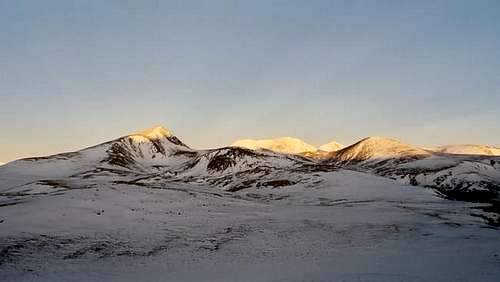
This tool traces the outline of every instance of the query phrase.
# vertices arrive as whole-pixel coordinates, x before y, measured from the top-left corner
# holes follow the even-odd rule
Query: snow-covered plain
[[[193,151],[164,128],[154,128],[76,152],[12,162],[0,168],[0,281],[320,281],[497,281],[500,274],[500,254],[498,208],[485,204],[447,200],[432,189],[401,184],[400,173],[425,169],[424,173],[412,174],[421,177],[443,173],[447,175],[476,175],[480,180],[468,179],[472,182],[498,180],[498,165],[489,159],[437,155],[386,139],[368,139],[333,156],[338,163],[345,162],[348,169],[298,156],[233,148]]]
[[[170,183],[160,187],[117,184],[104,184],[88,189],[65,189],[21,197],[16,202],[3,198],[4,205],[0,207],[0,246],[0,281],[138,281],[385,281],[497,281],[500,270],[499,231],[482,218],[488,213],[479,208],[485,205],[446,200],[436,196],[432,190],[420,187],[402,186],[391,180],[358,172],[340,170],[332,172],[318,173],[323,182],[312,189],[299,185],[276,188],[252,188],[232,193],[211,187]]]

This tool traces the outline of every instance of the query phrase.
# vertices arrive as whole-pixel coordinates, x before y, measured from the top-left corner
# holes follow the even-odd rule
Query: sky
[[[209,148],[227,145],[238,139],[294,136],[314,145],[337,141],[348,145],[366,136],[384,136],[423,146],[457,143],[475,143],[500,145],[500,1],[319,1],[258,1],[132,1],[46,1],[0,0],[0,162],[79,149],[113,139],[141,129],[159,125],[169,128],[184,142],[194,148]]]

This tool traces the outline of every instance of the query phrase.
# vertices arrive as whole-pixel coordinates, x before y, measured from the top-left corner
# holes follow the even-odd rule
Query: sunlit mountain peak
[[[173,136],[173,134],[166,128],[161,126],[158,126],[154,127],[142,130],[129,135],[131,137],[136,137],[140,138],[141,137],[151,139],[159,139]]]
[[[343,148],[344,146],[341,144],[335,141],[331,141],[331,142],[321,145],[318,149],[321,151],[330,152],[336,151]]]

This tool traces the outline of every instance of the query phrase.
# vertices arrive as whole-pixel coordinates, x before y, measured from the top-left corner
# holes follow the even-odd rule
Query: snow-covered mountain
[[[228,190],[236,190],[256,186],[280,186],[313,181],[314,177],[302,172],[323,169],[307,158],[292,154],[282,154],[267,150],[252,150],[239,147],[229,147],[207,150],[192,150],[164,127],[156,127],[128,135],[108,142],[78,151],[43,157],[22,159],[7,164],[0,169],[0,181],[4,185],[1,192],[31,191],[29,193],[37,193],[32,184],[62,187],[91,187],[103,182],[127,183],[137,185],[149,185],[176,182],[213,185]]]
[[[368,137],[352,145],[340,150],[336,151],[331,154],[337,160],[348,163],[361,163],[359,162],[371,163],[385,161],[389,160],[394,161],[398,161],[402,159],[408,159],[421,158],[429,155],[430,153],[423,149],[417,147],[402,143],[400,141],[388,138],[380,137]]]
[[[147,174],[155,172],[164,167],[176,167],[184,161],[181,152],[189,153],[193,151],[167,130],[161,127],[156,127],[128,135],[114,140],[74,152],[65,153],[44,157],[27,158],[11,162],[3,166],[0,171],[0,180],[11,185],[18,185],[33,182],[41,179],[45,180],[75,177],[93,178],[100,176],[111,176],[127,174]]]
[[[195,150],[189,147],[167,129],[160,127],[156,127],[128,135],[111,141],[78,151],[50,156],[24,159],[19,160],[3,165],[0,169],[1,193],[32,193],[45,192],[49,187],[64,188],[81,188],[98,186],[102,183],[124,183],[134,185],[160,186],[170,183],[189,183],[197,185],[208,185],[230,191],[260,187],[275,187],[299,184],[312,187],[321,180],[317,173],[345,169],[373,174],[398,180],[400,183],[432,187],[449,196],[467,200],[481,200],[496,199],[500,190],[500,157],[480,155],[457,155],[427,150],[391,139],[379,137],[369,137],[342,149],[330,152],[317,151],[315,147],[293,138],[284,138],[254,142],[235,142],[234,146],[207,150]],[[305,150],[313,150],[298,155]],[[281,153],[275,151],[284,151],[290,153]],[[242,148],[246,146],[254,149]],[[268,150],[261,150],[265,146]]]
[[[297,154],[305,152],[313,152],[317,150],[315,146],[308,144],[300,139],[289,137],[280,137],[282,138],[257,140],[251,139],[246,139],[238,140],[234,142],[229,146],[234,147],[238,147],[250,149],[254,150],[259,149],[264,149],[271,150],[277,152],[292,154]]]
[[[500,156],[500,148],[486,145],[468,144],[455,144],[457,145],[452,145],[440,146],[434,149],[437,152],[452,154],[476,155],[483,155]]]
[[[431,187],[450,197],[472,201],[492,199],[498,198],[500,190],[500,158],[495,156],[479,155],[456,155],[431,151],[397,141],[397,140],[379,137],[370,137],[343,149],[332,153],[323,162],[341,167],[374,174],[395,179],[404,184],[408,184]]]
[[[318,147],[318,150],[327,152],[331,152],[339,150],[343,148],[344,146],[341,144],[335,141],[331,141],[331,142],[324,144]]]

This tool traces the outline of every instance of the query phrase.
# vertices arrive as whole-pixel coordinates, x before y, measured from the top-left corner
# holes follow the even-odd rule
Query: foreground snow
[[[136,185],[104,182],[86,189],[59,188],[38,193],[19,194],[5,193],[0,197],[0,281],[138,281],[366,281],[496,281],[500,272],[500,257],[499,231],[486,219],[497,216],[481,209],[484,205],[445,200],[439,197],[430,189],[400,185],[392,180],[348,170],[330,172],[318,172],[316,176],[321,181],[312,187],[300,184],[277,188],[250,188],[231,193],[211,186],[167,182]]]

